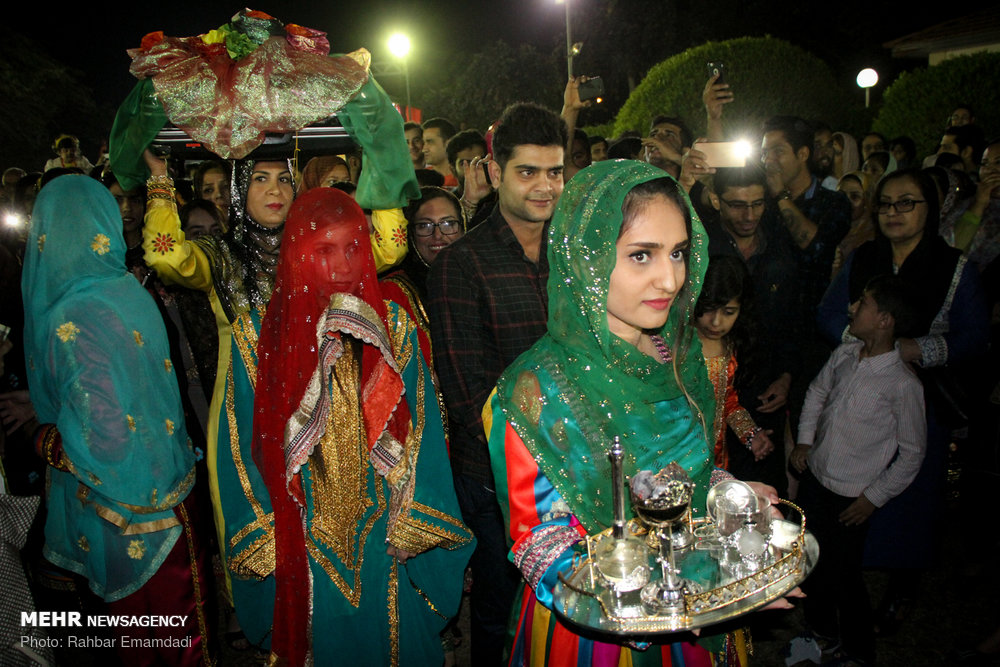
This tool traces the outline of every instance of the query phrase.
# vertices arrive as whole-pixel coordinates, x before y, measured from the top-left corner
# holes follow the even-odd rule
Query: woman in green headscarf
[[[660,170],[635,161],[605,161],[579,172],[563,193],[549,231],[548,333],[504,372],[484,415],[498,497],[512,541],[511,560],[521,569],[526,583],[519,604],[510,664],[545,664],[556,655],[566,665],[671,664],[675,665],[710,664],[709,650],[695,643],[673,643],[637,651],[580,637],[555,621],[550,610],[557,573],[567,566],[577,540],[612,526],[610,467],[606,454],[614,436],[620,436],[625,452],[626,475],[645,469],[658,470],[676,460],[696,485],[692,508],[699,515],[714,471],[705,425],[713,423],[714,401],[697,337],[688,325],[708,263],[707,237],[684,191]],[[721,637],[710,645],[717,651],[726,650]]]

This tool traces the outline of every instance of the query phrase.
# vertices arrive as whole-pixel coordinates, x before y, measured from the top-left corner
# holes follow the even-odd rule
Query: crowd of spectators
[[[803,493],[805,507],[823,517],[817,532],[825,559],[816,578],[814,608],[829,598],[831,606],[810,615],[817,647],[851,665],[874,662],[874,636],[897,631],[920,593],[920,574],[933,564],[935,536],[944,519],[948,466],[960,475],[961,503],[971,512],[980,509],[982,483],[997,458],[997,417],[1000,394],[997,333],[1000,316],[1000,140],[978,125],[971,105],[955,104],[934,155],[918,155],[913,139],[869,132],[856,137],[821,120],[774,114],[753,138],[729,136],[723,110],[740,92],[712,77],[704,86],[705,118],[696,123],[663,110],[645,127],[615,137],[591,136],[577,124],[589,102],[579,98],[580,76],[567,83],[561,113],[528,103],[497,110],[498,122],[488,128],[465,128],[460,119],[434,118],[404,125],[405,147],[422,191],[404,210],[406,258],[379,263],[384,294],[401,303],[418,324],[420,346],[434,370],[461,516],[478,540],[470,567],[472,655],[475,665],[501,664],[510,612],[522,578],[532,581],[523,554],[511,552],[511,528],[499,503],[482,411],[504,370],[545,333],[548,315],[548,228],[565,185],[585,176],[590,165],[611,159],[644,161],[678,181],[707,233],[709,259],[741,279],[739,292],[700,309],[702,342],[720,358],[742,420],[716,421],[715,461],[737,478],[768,484],[784,498]],[[163,321],[188,434],[197,451],[211,450],[213,403],[228,370],[218,364],[222,316],[215,292],[186,288],[151,261],[149,230],[142,239],[155,192],[142,187],[123,190],[104,152],[91,164],[75,136],[61,135],[53,142],[51,160],[4,169],[0,201],[4,218],[0,251],[0,323],[6,326],[0,380],[0,413],[7,494],[44,497],[47,460],[34,455],[39,436],[23,332],[30,320],[20,287],[35,199],[54,179],[82,173],[100,181],[117,203],[127,269],[152,298]],[[200,160],[170,164],[184,239],[228,238],[245,198],[229,161]],[[300,195],[319,187],[355,192],[367,158],[358,151],[300,160],[289,177]],[[40,519],[22,549],[36,599],[52,601],[60,585],[85,592],[86,584],[44,558]],[[753,151],[743,167],[718,166],[712,143],[747,139]],[[873,380],[849,364],[859,355],[892,355],[892,383]],[[859,574],[865,566],[892,572],[887,596],[872,607]],[[223,634],[232,649],[253,649],[260,637],[243,635],[235,619]],[[373,239],[384,233],[384,212],[365,211]],[[858,432],[881,434],[877,451],[837,452],[868,443]],[[971,652],[1000,654],[1000,642],[986,641]],[[443,634],[446,657],[453,660],[454,627]],[[888,385],[909,387],[906,401],[888,395]],[[869,455],[877,462],[855,467],[844,462]],[[906,435],[896,444],[898,419],[906,419]],[[726,335],[739,320],[739,345]],[[217,538],[209,527],[203,537],[207,545]],[[197,465],[200,487],[209,473]]]

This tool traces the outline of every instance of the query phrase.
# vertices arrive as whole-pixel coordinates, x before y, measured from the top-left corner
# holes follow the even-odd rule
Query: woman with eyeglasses
[[[977,272],[960,251],[949,246],[938,233],[939,209],[937,190],[931,178],[916,168],[888,173],[877,185],[873,198],[874,239],[860,246],[847,260],[819,305],[820,328],[832,344],[848,339],[848,306],[859,299],[864,287],[873,276],[896,274],[905,284],[910,305],[916,316],[913,332],[899,332],[896,346],[903,360],[913,364],[924,385],[928,424],[928,452],[920,470],[911,486],[872,515],[865,556],[865,567],[889,568],[892,573],[889,589],[880,609],[878,629],[883,635],[891,631],[901,618],[914,593],[915,575],[931,564],[937,543],[934,533],[941,520],[949,431],[961,425],[965,408],[957,387],[968,386],[964,378],[975,377],[974,365],[980,363],[986,351],[989,320],[987,302]]]
[[[466,229],[466,222],[462,207],[457,197],[448,190],[433,186],[421,187],[421,198],[412,201],[405,211],[407,222],[407,254],[398,268],[382,278],[382,291],[391,299],[404,306],[410,315],[418,324],[420,344],[426,360],[430,365],[432,360],[429,337],[429,324],[423,304],[427,297],[426,281],[429,268],[440,251],[464,236]]]

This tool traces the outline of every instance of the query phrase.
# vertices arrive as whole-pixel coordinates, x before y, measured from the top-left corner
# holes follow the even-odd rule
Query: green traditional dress
[[[208,292],[219,335],[219,359],[207,434],[209,475],[215,522],[233,601],[243,631],[252,643],[267,645],[272,623],[274,552],[273,518],[267,490],[250,454],[257,369],[257,345],[261,321],[271,295],[284,226],[271,230],[256,223],[246,212],[245,201],[255,160],[245,160],[235,163],[233,179],[234,202],[230,212],[230,230],[224,235],[203,237],[191,242],[183,235],[174,200],[151,196],[147,206],[143,244],[146,261],[165,282]],[[371,245],[378,264],[391,264],[399,259],[406,248],[398,238],[405,238],[402,214],[397,209],[373,212],[375,228]]]
[[[666,177],[662,171],[634,161],[604,161],[578,173],[562,195],[549,232],[548,333],[505,371],[484,414],[497,490],[512,544],[510,557],[523,573],[526,583],[517,611],[510,665],[544,665],[557,658],[564,665],[617,665],[638,664],[709,665],[712,651],[724,656],[722,638],[691,644],[654,645],[644,652],[580,637],[558,623],[550,610],[557,573],[567,566],[581,537],[612,526],[610,467],[606,454],[614,437],[619,436],[625,451],[625,474],[660,469],[676,460],[696,484],[692,508],[696,515],[702,512],[713,469],[706,425],[713,423],[714,402],[699,343],[688,323],[708,264],[706,235],[685,194],[678,188],[677,200],[690,223],[690,251],[686,281],[658,335],[673,354],[671,363],[661,363],[609,332],[607,309],[609,279],[616,262],[616,243],[623,219],[622,206],[627,193],[639,184]]]
[[[261,362],[255,415],[253,457],[266,482],[274,512],[277,593],[272,648],[272,664],[436,665],[444,662],[439,633],[449,617],[457,612],[465,567],[474,541],[461,521],[451,477],[441,416],[430,371],[418,346],[417,325],[398,304],[383,299],[368,244],[365,219],[361,209],[346,193],[319,187],[300,196],[290,212],[274,294],[263,323],[259,349]],[[414,555],[403,563],[388,552],[399,549]]]

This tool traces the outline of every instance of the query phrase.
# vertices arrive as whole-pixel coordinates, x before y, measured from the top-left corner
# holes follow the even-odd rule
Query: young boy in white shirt
[[[805,605],[806,619],[816,634],[832,646],[840,639],[841,654],[847,664],[867,664],[875,659],[875,640],[871,605],[861,572],[869,516],[902,491],[915,479],[926,450],[926,418],[924,410],[923,388],[912,368],[901,359],[895,340],[910,330],[912,317],[906,302],[906,290],[898,278],[880,275],[868,283],[860,300],[852,304],[849,332],[859,340],[844,343],[836,349],[808,389],[800,421],[798,443],[791,455],[791,465],[802,474],[798,498],[822,552],[816,568],[803,586],[808,596]]]

